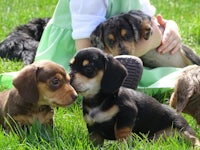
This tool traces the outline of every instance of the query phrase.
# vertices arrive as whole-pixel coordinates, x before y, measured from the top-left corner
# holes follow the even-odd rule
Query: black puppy
[[[101,50],[94,48],[88,48],[79,51],[71,61],[70,65],[71,69],[70,73],[71,79],[71,83],[77,92],[83,96],[83,114],[92,141],[96,144],[103,144],[104,139],[117,140],[125,139],[130,136],[132,132],[133,132],[139,135],[143,134],[147,134],[149,139],[155,138],[164,133],[168,134],[172,133],[176,130],[180,132],[196,146],[200,146],[200,143],[193,130],[182,116],[178,114],[170,108],[161,104],[153,98],[142,93],[121,86],[127,74],[126,70],[122,64],[111,56],[102,52]]]
[[[42,34],[44,29],[50,18],[37,18],[28,22],[27,24],[16,27],[6,38],[6,39],[1,42],[0,45],[0,57],[3,58],[14,59],[18,60],[22,60],[25,66],[26,65],[31,64],[34,60],[37,48]]]

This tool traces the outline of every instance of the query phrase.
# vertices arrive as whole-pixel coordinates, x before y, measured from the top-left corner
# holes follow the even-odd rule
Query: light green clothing
[[[59,0],[58,4],[51,20],[46,27],[42,36],[37,52],[36,56],[35,61],[47,59],[45,60],[51,60],[60,64],[69,72],[69,62],[75,53],[76,52],[75,47],[74,41],[71,36],[72,33],[71,20],[69,8],[69,0]],[[158,68],[152,69],[144,68],[143,74],[138,89],[150,92],[150,93],[156,90],[161,89],[164,91],[173,88],[175,79],[180,69],[176,68],[168,67],[166,68]],[[123,0],[110,0],[108,9],[107,16],[108,17],[115,14],[119,12],[126,12],[132,9],[140,9],[141,7],[137,0],[126,0],[125,4]],[[0,74],[0,84],[4,84],[8,89],[12,83],[12,76],[5,76],[5,74]]]
[[[74,41],[71,36],[72,32],[71,23],[71,18],[69,10],[69,0],[59,0],[59,2],[56,8],[52,18],[50,22],[47,25],[44,31],[36,54],[35,61],[44,59],[51,60],[57,63],[62,65],[67,71],[69,70],[69,66],[68,65],[70,60],[73,56],[76,51]]]
[[[75,53],[76,52],[75,47],[74,40],[73,40],[71,35],[72,33],[71,20],[69,8],[69,0],[59,0],[58,4],[51,20],[46,27],[44,32],[40,41],[39,47],[38,47],[35,59],[35,61],[44,59],[51,60],[60,64],[68,71],[69,70],[69,66],[68,65],[70,60]],[[118,13],[122,12],[126,12],[132,9],[140,9],[140,4],[139,6],[138,0],[134,0],[128,1],[125,3],[121,0],[110,0],[109,3],[109,9],[108,7],[107,17],[109,17]],[[118,5],[115,4],[117,3]]]
[[[107,11],[106,18],[108,18],[112,16],[123,12],[127,12],[134,9],[136,10],[140,10],[141,8],[141,6],[138,0],[126,0],[125,4],[124,1],[125,0],[109,0],[109,6]]]

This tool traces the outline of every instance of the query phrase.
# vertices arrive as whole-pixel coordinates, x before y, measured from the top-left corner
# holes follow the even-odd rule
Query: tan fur
[[[50,61],[39,61],[34,63],[23,68],[14,79],[13,82],[14,87],[12,89],[4,91],[0,93],[0,123],[6,128],[8,127],[7,120],[11,125],[11,126],[15,124],[13,120],[20,125],[31,125],[37,120],[42,124],[46,124],[53,125],[53,117],[54,113],[53,108],[59,106],[67,106],[74,102],[77,96],[77,94],[73,87],[69,84],[70,76],[65,72],[64,68],[57,64]]]
[[[192,65],[187,67],[180,73],[180,74],[176,82],[175,88],[173,93],[171,96],[170,101],[170,105],[175,108],[178,113],[184,112],[194,117],[199,125],[200,125],[200,67],[196,65]]]

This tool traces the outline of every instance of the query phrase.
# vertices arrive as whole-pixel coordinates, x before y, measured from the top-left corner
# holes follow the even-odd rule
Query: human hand
[[[161,15],[158,15],[157,18],[157,20],[160,25],[160,26],[164,28],[163,36],[162,39],[161,44],[158,48],[157,51],[163,54],[167,52],[170,52],[168,53],[173,54],[180,49],[181,45],[181,37],[179,33],[179,29],[176,23],[172,20],[168,20],[168,21],[163,19]]]

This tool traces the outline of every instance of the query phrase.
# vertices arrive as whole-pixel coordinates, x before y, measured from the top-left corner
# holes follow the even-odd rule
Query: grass
[[[7,133],[2,129],[0,127],[0,148],[3,149],[33,150],[54,149],[89,149],[87,150],[99,149],[98,147],[94,147],[88,139],[87,130],[82,116],[81,107],[81,101],[79,100],[71,106],[67,108],[60,108],[55,110],[55,125],[54,129],[45,128],[36,123],[30,128],[29,132],[23,131],[19,132],[21,136],[19,136],[14,133]],[[183,42],[196,50],[197,53],[200,54],[200,16],[199,12],[200,4],[197,0],[182,0],[181,2],[176,0],[170,0],[162,1],[152,0],[151,3],[155,5],[158,13],[162,14],[164,18],[174,20],[178,23]],[[33,18],[42,17],[47,17],[52,16],[57,0],[0,0],[0,19],[1,17],[0,26],[0,41],[4,39],[8,33],[12,31],[12,29],[18,25],[24,24]],[[168,138],[165,141],[161,138],[154,142],[148,142],[144,135],[143,140],[136,136],[134,138],[120,143],[113,141],[106,141],[102,149],[120,150],[131,149],[136,149],[138,150],[143,149],[166,150],[170,149],[177,150],[187,150],[192,149],[192,146],[185,140],[177,136]],[[0,59],[0,73],[7,72],[16,71],[22,68],[22,62]],[[194,120],[190,116],[183,114],[184,116],[197,133],[198,137],[200,137],[200,133],[199,128]],[[161,102],[167,102],[170,94],[156,95]],[[1,90],[5,90],[2,87]]]

